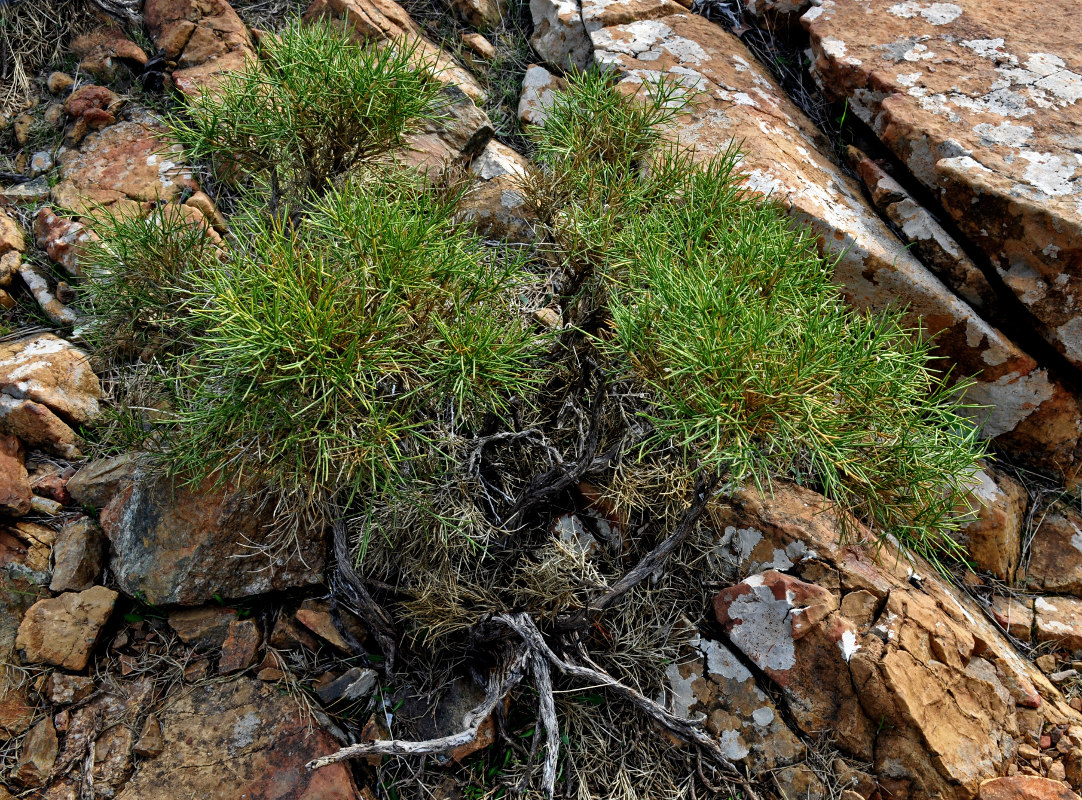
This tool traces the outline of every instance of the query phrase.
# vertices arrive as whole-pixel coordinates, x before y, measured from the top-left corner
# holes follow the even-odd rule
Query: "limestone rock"
[[[324,552],[322,531],[301,530],[299,542],[264,553],[257,549],[270,543],[273,508],[265,507],[260,498],[248,496],[229,487],[215,488],[210,477],[199,490],[148,479],[137,471],[132,485],[118,493],[101,515],[102,525],[112,545],[112,567],[118,586],[128,595],[141,597],[151,604],[198,605],[212,600],[216,596],[235,598],[321,582]]]
[[[837,261],[834,277],[849,302],[861,309],[876,310],[903,305],[908,309],[905,323],[934,335],[935,353],[954,365],[955,376],[977,376],[967,398],[990,409],[977,417],[985,435],[1024,462],[1071,477],[1079,467],[1082,406],[1076,396],[952,292],[908,251],[866,203],[857,184],[821,154],[830,150],[813,124],[793,105],[737,37],[670,0],[582,0],[582,17],[593,43],[595,64],[623,76],[626,90],[636,90],[643,81],[668,76],[699,92],[696,105],[675,124],[675,137],[705,159],[725,152],[734,141],[743,142],[742,170],[748,189],[775,197],[797,222],[809,225],[818,236],[820,251]],[[879,54],[870,54],[866,63],[876,63]]]
[[[1077,180],[1077,138],[1082,111],[1082,22],[1071,4],[1049,4],[1040,15],[1010,0],[960,0],[950,3],[907,2],[879,5],[850,0],[824,0],[821,7],[810,9],[801,20],[811,37],[814,75],[831,98],[843,98],[921,182],[940,195],[943,204],[965,234],[986,252],[1009,287],[1039,320],[1044,336],[1076,364],[1082,364],[1082,320],[1075,309],[1082,276],[1082,182]]]
[[[15,436],[3,435],[0,439],[0,509],[15,516],[23,516],[31,510],[32,492],[27,471],[25,466],[24,455],[21,443]]]
[[[53,546],[53,572],[49,587],[52,592],[81,591],[91,588],[101,574],[104,558],[104,536],[96,521],[88,517],[83,517],[66,524],[60,531]]]
[[[66,488],[73,500],[80,505],[95,508],[102,508],[106,506],[122,485],[129,483],[133,479],[135,468],[135,458],[130,453],[89,462],[80,468],[73,477],[68,480]]]
[[[1082,600],[1065,597],[1037,597],[1034,604],[1035,628],[1036,641],[1041,642],[1053,642],[1070,651],[1082,651]]]
[[[90,654],[103,627],[111,615],[118,595],[115,591],[102,586],[95,586],[83,592],[68,592],[54,598],[40,600],[28,610],[19,628],[15,645],[26,663],[45,663],[73,671],[82,671],[87,665]]]
[[[534,30],[530,42],[537,54],[551,67],[563,70],[568,68],[585,69],[591,62],[592,46],[576,0],[530,0],[530,9]]]
[[[1029,585],[1047,592],[1064,593],[1082,596],[1082,514],[1072,508],[1068,507],[1043,516],[1033,534],[1027,576]]]
[[[970,512],[974,517],[959,530],[958,537],[979,570],[986,571],[1007,582],[1013,581],[1021,554],[1021,539],[1028,502],[1028,495],[1024,487],[1005,473],[989,467],[976,473],[969,497]]]
[[[482,237],[508,242],[528,243],[533,241],[533,223],[536,219],[529,211],[519,183],[527,167],[527,161],[511,148],[493,138],[471,163],[470,170],[475,178],[473,186],[460,205],[462,218],[473,222]]]
[[[238,678],[227,682],[207,684],[186,689],[169,700],[158,715],[161,725],[161,752],[157,757],[140,763],[130,781],[117,796],[118,800],[173,800],[178,797],[221,797],[273,800],[292,798],[311,800],[359,800],[362,796],[353,781],[348,766],[337,764],[313,771],[305,770],[305,762],[337,750],[337,743],[320,724],[311,725],[296,701],[257,680]]]
[[[527,69],[523,79],[522,89],[518,106],[518,117],[521,122],[528,125],[538,125],[544,122],[554,102],[553,93],[563,87],[563,81],[543,67],[538,65],[530,65]]]
[[[46,406],[61,417],[81,425],[93,421],[100,413],[99,402],[103,396],[101,386],[85,354],[66,341],[51,334],[44,334],[37,337],[0,345],[0,392],[16,399],[27,399]]]

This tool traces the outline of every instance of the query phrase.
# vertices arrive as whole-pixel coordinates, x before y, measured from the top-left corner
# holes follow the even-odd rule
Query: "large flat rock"
[[[809,226],[817,234],[821,251],[838,261],[834,275],[849,301],[862,310],[907,307],[907,323],[935,335],[936,353],[954,366],[956,376],[976,376],[967,398],[988,407],[977,413],[985,435],[1013,454],[1072,478],[1077,469],[1082,413],[1078,400],[1043,367],[983,319],[920,262],[888,228],[866,202],[859,187],[822,153],[829,150],[816,128],[790,100],[735,36],[669,0],[637,0],[613,3],[608,0],[584,0],[581,14],[592,40],[596,63],[621,73],[629,86],[664,75],[700,92],[695,107],[678,122],[676,137],[706,158],[724,151],[735,141],[742,146],[746,187],[774,197],[795,220]]]
[[[1056,0],[1036,6],[1005,0],[959,0],[949,3],[824,0],[821,6],[809,9],[801,20],[811,37],[815,73],[823,89],[834,98],[843,98],[922,183],[938,193],[943,204],[965,234],[988,255],[1008,285],[1035,316],[1045,337],[1077,365],[1082,365],[1082,321],[1079,304],[1082,281],[1082,100],[1082,16],[1075,2]]]

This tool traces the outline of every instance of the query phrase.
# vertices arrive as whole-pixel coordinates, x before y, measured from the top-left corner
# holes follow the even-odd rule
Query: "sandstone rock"
[[[110,82],[116,78],[121,67],[125,67],[137,74],[141,72],[148,60],[146,53],[117,28],[112,26],[106,26],[77,37],[71,44],[71,50],[80,59],[79,70],[105,82]]]
[[[1072,651],[1082,651],[1082,600],[1065,597],[1037,597],[1034,604],[1035,624],[1035,633],[1037,642],[1056,642],[1065,649]]]
[[[272,544],[269,527],[273,521],[273,503],[269,509],[258,497],[247,496],[230,487],[215,488],[211,477],[198,490],[149,479],[137,470],[133,484],[118,493],[103,512],[100,521],[112,545],[112,567],[118,586],[128,595],[141,597],[153,605],[173,604],[196,605],[210,601],[216,596],[236,598],[321,582],[324,553],[322,531],[301,530],[300,541],[265,552],[258,549]]]
[[[753,775],[801,761],[806,753],[803,744],[786,725],[774,703],[756,684],[754,676],[732,652],[720,642],[702,639],[691,657],[669,667],[667,673],[672,709],[677,716],[700,721],[718,740],[727,758],[735,762],[746,760]]]
[[[13,250],[3,254],[0,258],[0,285],[5,286],[10,286],[14,278],[18,273],[22,262],[22,253]]]
[[[79,438],[69,426],[46,406],[29,400],[20,400],[0,392],[0,432],[16,436],[28,446],[40,448],[48,452],[70,460],[75,460],[82,457]]]
[[[47,77],[47,87],[49,92],[54,95],[60,95],[72,88],[75,82],[73,78],[66,73],[58,71],[54,71]]]
[[[221,675],[229,674],[243,670],[255,663],[262,637],[258,626],[252,619],[235,619],[229,624],[227,636],[223,642],[218,671]]]
[[[351,649],[336,627],[329,611],[318,608],[299,608],[295,615],[295,619],[310,631],[343,652],[350,653]]]
[[[153,758],[159,756],[164,749],[164,743],[161,724],[157,717],[152,714],[147,717],[142,728],[140,735],[133,748],[134,753],[144,758]]]
[[[496,56],[496,50],[493,44],[483,35],[476,33],[467,33],[462,36],[463,43],[478,56],[486,60],[490,60]]]
[[[1082,27],[1073,6],[1051,6],[1038,16],[1008,1],[960,0],[953,3],[903,3],[875,6],[853,0],[824,0],[822,7],[810,9],[801,20],[811,37],[814,73],[829,97],[847,98],[852,109],[907,166],[915,177],[935,192],[963,232],[988,255],[1007,284],[1040,322],[1044,336],[1076,364],[1082,364],[1082,322],[1074,309],[1082,275],[1079,243],[1082,239],[1082,183],[1074,179],[1077,163],[1072,137],[1077,135],[1082,112]]]
[[[24,455],[21,443],[15,436],[3,435],[0,439],[0,508],[13,516],[21,516],[29,512],[31,507],[32,492],[24,460]]]
[[[932,569],[918,562],[908,563],[886,543],[878,555],[872,540],[852,531],[844,547],[832,511],[813,492],[776,484],[771,498],[749,490],[738,493],[717,520],[724,532],[722,550],[744,571],[754,564],[777,563],[801,576],[802,582],[769,569],[718,595],[719,617],[737,635],[731,640],[779,686],[792,719],[809,733],[829,727],[844,752],[870,760],[882,790],[913,799],[936,796],[974,798],[981,781],[1003,774],[1014,755],[1016,734],[1032,716],[1038,732],[1045,720],[1077,720],[1054,686],[1031,664],[1022,659],[970,599],[938,579]],[[844,616],[830,588],[806,586],[813,579],[836,582],[843,593],[865,591],[880,600],[871,628],[861,628]]]
[[[478,233],[487,239],[527,243],[533,241],[533,216],[529,211],[519,183],[526,168],[526,160],[511,148],[495,140],[490,140],[484,151],[471,162],[470,171],[475,177],[474,186],[464,198],[460,206],[462,218],[474,222]]]
[[[236,609],[217,606],[205,606],[191,609],[182,609],[170,612],[168,619],[169,626],[174,630],[183,643],[194,645],[202,649],[221,647],[229,633],[231,623],[236,620]]]
[[[996,621],[1006,629],[1008,633],[1026,643],[1030,643],[1034,619],[1034,614],[1031,601],[1025,603],[1015,597],[995,596],[992,601],[991,610]]]
[[[279,650],[305,649],[315,651],[319,646],[319,642],[307,629],[286,616],[280,614],[274,625],[270,641],[271,646]]]
[[[79,672],[86,667],[91,652],[103,627],[111,615],[118,595],[115,591],[101,586],[95,586],[83,592],[67,592],[55,598],[39,600],[28,610],[19,627],[15,645],[25,663],[44,663]]]
[[[1078,796],[1061,782],[1040,777],[1017,776],[995,778],[982,783],[979,790],[979,800],[1077,800]]]
[[[47,695],[50,702],[57,705],[74,703],[89,696],[94,691],[94,681],[91,677],[79,675],[70,675],[56,671],[50,675],[47,686]]]
[[[34,233],[38,246],[45,250],[51,260],[63,268],[68,275],[77,276],[83,275],[78,262],[86,246],[98,238],[94,233],[80,222],[59,216],[50,207],[42,207],[36,214],[34,220]]]
[[[451,0],[451,6],[458,15],[471,26],[482,30],[495,27],[500,23],[506,10],[506,4],[501,0]]]
[[[542,124],[546,119],[554,101],[553,93],[562,88],[564,82],[540,65],[530,65],[524,75],[521,94],[518,106],[518,116],[520,121],[525,124]]]
[[[974,518],[960,528],[958,539],[966,548],[978,569],[989,572],[1004,581],[1013,582],[1021,554],[1021,538],[1029,497],[1024,487],[1008,475],[988,466],[975,475],[974,485],[969,497],[969,511]]]
[[[25,787],[37,787],[43,785],[50,776],[58,753],[58,740],[56,731],[51,719],[46,717],[35,725],[22,743],[19,758],[12,775],[15,781]]]
[[[162,750],[156,758],[140,763],[130,781],[117,796],[118,800],[173,800],[178,797],[221,797],[272,800],[292,798],[311,800],[359,800],[362,796],[353,781],[348,766],[339,763],[313,772],[304,769],[305,762],[337,750],[337,742],[318,724],[311,725],[296,701],[257,680],[238,678],[231,681],[192,687],[169,698],[158,716],[162,727]]]
[[[1069,506],[1056,512],[1044,515],[1033,534],[1027,571],[1028,584],[1034,588],[1050,592],[1082,595],[1082,514]]]
[[[534,32],[529,42],[545,63],[557,69],[564,70],[568,68],[585,69],[591,62],[592,46],[581,16],[578,3],[574,0],[529,0]]]
[[[63,178],[51,191],[53,203],[79,216],[93,214],[95,205],[106,207],[119,214],[145,212],[153,202],[167,202],[185,190],[194,190],[196,186],[189,170],[178,162],[180,150],[179,145],[168,146],[161,136],[163,129],[157,120],[145,112],[125,113],[126,119],[87,136],[79,148],[66,150],[59,157]]]
[[[676,123],[675,134],[680,143],[695,148],[700,159],[726,152],[734,140],[745,143],[740,168],[749,189],[775,197],[796,221],[809,225],[818,236],[820,251],[837,260],[834,277],[849,301],[860,309],[877,310],[901,305],[907,307],[906,323],[934,335],[935,353],[955,365],[955,376],[977,376],[967,398],[992,410],[978,414],[984,435],[1026,463],[1072,477],[1078,468],[1082,410],[1077,397],[954,294],[907,250],[865,202],[857,185],[820,153],[830,150],[813,124],[796,108],[735,36],[669,0],[582,0],[582,17],[593,43],[595,64],[623,76],[626,89],[635,90],[643,81],[668,76],[699,92],[696,105]]]
[[[93,421],[100,413],[99,401],[103,396],[101,386],[84,353],[66,341],[51,334],[44,334],[37,337],[0,345],[0,392],[14,398],[30,400],[44,405],[64,418],[80,424]]]
[[[19,224],[0,207],[0,255],[11,251],[20,252],[25,252],[26,247],[24,235]]]
[[[101,574],[104,557],[104,536],[96,521],[87,516],[63,525],[53,546],[53,572],[49,587],[52,592],[82,591],[91,587]]]

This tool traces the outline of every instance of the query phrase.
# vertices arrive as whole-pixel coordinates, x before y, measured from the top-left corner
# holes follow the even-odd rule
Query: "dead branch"
[[[560,738],[551,678],[548,662],[541,654],[534,651],[531,655],[531,664],[539,697],[539,716],[546,733],[546,753],[544,762],[542,784],[548,798],[553,798],[559,758]]]
[[[719,482],[717,475],[701,473],[697,477],[692,501],[673,533],[647,555],[597,600],[592,602],[585,608],[558,621],[557,628],[564,631],[581,628],[588,624],[590,619],[620,601],[626,593],[663,567],[669,558],[695,528]]]
[[[336,562],[336,579],[333,587],[345,594],[359,615],[375,638],[385,660],[385,665],[388,672],[393,669],[397,650],[397,639],[392,620],[385,610],[372,598],[360,576],[353,567],[349,551],[348,534],[345,522],[338,518],[332,525],[333,544]]]
[[[522,680],[530,657],[530,651],[523,647],[511,651],[489,680],[484,701],[465,715],[463,719],[464,729],[451,735],[421,741],[401,740],[382,740],[352,745],[341,749],[331,754],[306,763],[307,770],[313,770],[354,757],[373,755],[406,756],[444,754],[475,740],[482,723]]]

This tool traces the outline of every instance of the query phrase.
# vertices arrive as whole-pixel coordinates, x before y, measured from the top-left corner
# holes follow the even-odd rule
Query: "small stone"
[[[1078,676],[1078,671],[1074,669],[1068,669],[1061,671],[1052,673],[1048,676],[1050,681],[1057,684],[1063,683]]]
[[[1038,667],[1043,673],[1048,674],[1054,672],[1057,666],[1057,660],[1052,654],[1044,654],[1035,658],[1035,662]]]
[[[543,67],[537,64],[528,66],[524,77],[518,107],[518,118],[525,125],[538,125],[544,122],[554,102],[554,93],[563,87],[563,81]]]
[[[1060,761],[1053,761],[1048,767],[1046,777],[1050,780],[1062,782],[1066,780],[1066,772],[1065,765]]]
[[[24,462],[23,446],[17,437],[3,434],[0,438],[0,508],[12,515],[23,516],[31,510],[33,496]]]
[[[38,151],[31,156],[30,163],[30,173],[31,177],[36,177],[45,173],[52,169],[54,165],[53,157],[48,151]]]
[[[879,601],[875,595],[865,590],[857,590],[848,593],[843,596],[840,603],[840,612],[859,627],[864,627],[871,624],[875,619]]]
[[[341,676],[316,689],[316,693],[326,706],[337,702],[350,703],[362,700],[368,697],[376,686],[377,676],[374,670],[353,667]]]
[[[12,250],[0,256],[0,286],[9,286],[21,266],[21,253],[17,251]]]
[[[31,499],[31,509],[36,513],[43,514],[49,516],[56,516],[63,511],[63,506],[58,502],[54,500],[34,495]]]
[[[289,650],[301,648],[311,650],[317,649],[319,641],[306,629],[285,616],[281,615],[277,619],[273,629],[270,641],[271,646],[280,650]]]
[[[83,592],[67,592],[55,598],[39,600],[27,612],[19,626],[15,645],[26,663],[46,663],[73,671],[81,671],[86,667],[92,650],[103,627],[111,615],[118,595],[115,591],[102,586],[95,586]]]
[[[1009,634],[1027,643],[1030,641],[1034,617],[1032,609],[1032,601],[1025,603],[1014,597],[997,595],[992,599],[991,612],[993,617],[999,625],[1006,629]]]
[[[197,683],[205,678],[209,670],[209,661],[205,658],[201,658],[190,662],[184,667],[184,677],[186,682],[191,683]]]
[[[13,127],[17,144],[21,147],[25,147],[28,143],[31,129],[34,123],[33,117],[25,113],[16,117],[13,123]]]
[[[19,223],[0,208],[0,254],[5,254],[13,251],[17,253],[25,252],[26,246],[25,237]]]
[[[13,309],[17,304],[14,298],[4,289],[0,289],[0,308],[7,310]],[[0,260],[2,260],[1,256]]]
[[[105,122],[106,117],[112,117],[115,122],[113,113],[121,104],[120,96],[105,87],[96,85],[87,85],[73,92],[64,103],[64,110],[70,116],[76,119],[87,117],[91,117],[95,126],[102,127],[110,122]],[[92,112],[105,112],[104,116]]]
[[[18,761],[13,772],[13,779],[24,787],[35,787],[43,785],[50,775],[58,754],[58,738],[52,719],[46,717],[36,724],[23,741]]]
[[[94,520],[88,517],[84,517],[64,525],[58,534],[53,547],[53,572],[49,590],[55,592],[82,591],[91,587],[102,572],[105,540],[100,528]]]
[[[47,82],[47,88],[50,93],[54,95],[59,95],[67,91],[73,87],[75,82],[73,77],[63,72],[55,71],[49,75]]]
[[[26,182],[6,187],[0,187],[0,203],[21,204],[34,206],[44,202],[50,197],[51,187],[45,177],[39,177]]]
[[[22,400],[0,393],[0,432],[6,432],[16,436],[28,446],[41,448],[47,452],[72,460],[82,457],[78,437],[72,429],[46,406],[30,400]]]
[[[496,50],[494,46],[489,40],[479,33],[469,33],[462,36],[463,43],[479,56],[484,59],[490,60],[496,56]]]
[[[556,330],[561,326],[562,322],[560,315],[552,308],[545,307],[534,312],[534,318],[545,327],[551,330]]]
[[[1082,599],[1058,597],[1037,597],[1034,604],[1036,638],[1038,642],[1055,642],[1067,650],[1074,651],[1082,650]]]
[[[57,705],[74,703],[87,697],[94,691],[94,681],[91,677],[79,675],[72,675],[60,672],[53,672],[48,681],[47,688],[47,695],[52,703]]]
[[[161,723],[155,715],[151,714],[145,720],[138,739],[135,744],[134,749],[135,754],[144,758],[153,758],[161,754],[164,748]]]
[[[1018,756],[1028,761],[1032,761],[1038,759],[1040,754],[1038,749],[1032,745],[1027,743],[1021,743],[1018,748]]]
[[[132,481],[135,468],[135,460],[130,453],[86,463],[67,483],[65,488],[77,504],[98,509],[105,507],[123,484]]]
[[[492,28],[499,24],[506,9],[506,0],[450,0],[452,6],[462,19],[475,28],[486,29]]]
[[[231,623],[236,620],[236,609],[214,606],[199,607],[171,612],[168,617],[168,623],[184,643],[203,649],[209,649],[222,646],[229,634]]]
[[[329,611],[319,608],[300,608],[295,615],[295,619],[312,632],[345,653],[351,652],[350,647],[336,627]]]
[[[255,662],[261,640],[261,633],[255,622],[249,618],[244,620],[234,620],[230,623],[227,636],[223,644],[218,671],[221,675],[234,673],[246,669]]]

